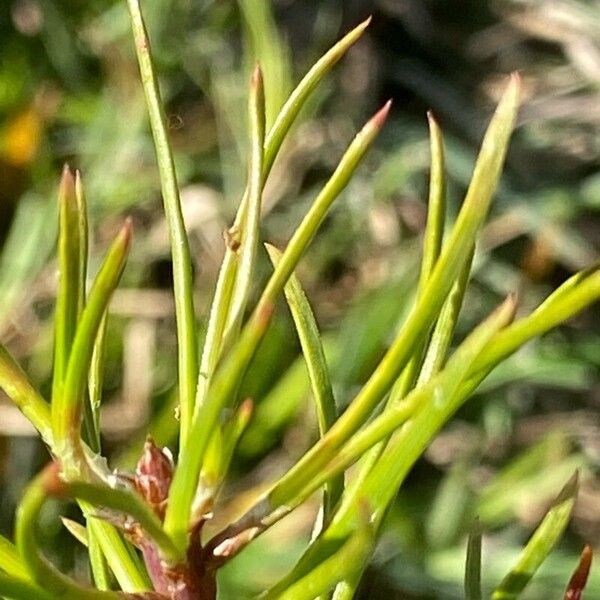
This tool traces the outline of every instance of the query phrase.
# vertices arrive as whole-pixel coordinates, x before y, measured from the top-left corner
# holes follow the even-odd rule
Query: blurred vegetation
[[[270,120],[298,76],[330,43],[369,14],[375,16],[369,31],[310,106],[310,118],[297,129],[274,172],[266,195],[265,239],[284,241],[315,190],[329,172],[355,128],[387,97],[395,98],[392,116],[374,151],[327,221],[300,273],[316,308],[327,339],[337,397],[347,400],[380,356],[412,298],[424,216],[429,154],[425,111],[432,108],[447,135],[450,204],[455,210],[469,179],[478,139],[508,72],[522,72],[526,99],[491,222],[485,231],[459,330],[465,333],[508,292],[518,288],[523,311],[532,306],[571,273],[596,261],[600,239],[600,2],[596,0],[464,0],[457,2],[406,0],[272,0],[154,0],[145,7],[168,113],[194,256],[200,321],[204,319],[223,248],[222,235],[244,186],[244,104],[249,70],[257,57],[264,67]],[[147,421],[158,442],[171,444],[176,430],[171,401],[175,355],[168,245],[152,148],[124,1],[10,0],[0,4],[0,336],[46,390],[50,383],[52,333],[47,323],[55,288],[55,266],[50,261],[56,238],[56,181],[65,160],[83,170],[94,229],[94,247],[103,250],[123,214],[133,215],[136,232],[132,256],[114,303],[109,336],[105,423],[116,464],[127,468],[139,454]],[[597,308],[532,344],[495,371],[416,466],[388,519],[386,534],[361,588],[360,598],[461,598],[467,532],[476,513],[484,530],[484,586],[501,579],[549,503],[576,466],[583,470],[582,486],[569,534],[524,596],[533,600],[560,596],[584,543],[600,543],[599,419],[600,315]],[[285,470],[317,434],[307,397],[309,386],[290,321],[283,309],[256,359],[272,366],[244,384],[247,394],[258,400],[258,409],[236,457],[237,479],[229,482],[231,497]],[[308,507],[286,519],[232,562],[222,574],[222,598],[245,598],[287,572],[304,546],[314,515]],[[46,460],[41,446],[10,406],[0,403],[0,529],[10,531],[14,505],[29,477]],[[49,518],[45,536],[64,564],[87,569],[67,533]],[[600,597],[600,574],[592,572],[587,597]]]

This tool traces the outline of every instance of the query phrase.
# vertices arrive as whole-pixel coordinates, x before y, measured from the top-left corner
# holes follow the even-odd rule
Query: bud
[[[173,461],[166,451],[159,448],[149,436],[145,443],[142,455],[136,467],[134,483],[136,489],[162,520],[164,516],[169,490],[173,474]]]

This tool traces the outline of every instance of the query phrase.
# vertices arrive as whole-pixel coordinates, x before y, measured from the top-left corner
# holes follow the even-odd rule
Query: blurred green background
[[[231,220],[245,182],[245,95],[250,68],[257,58],[265,71],[269,123],[297,80],[317,57],[350,28],[372,13],[372,26],[316,95],[274,169],[265,198],[264,239],[283,244],[357,128],[388,97],[395,99],[392,115],[376,146],[324,225],[299,272],[324,331],[338,399],[342,406],[380,357],[411,301],[424,221],[429,152],[425,111],[432,108],[446,135],[451,219],[463,196],[481,134],[509,72],[519,69],[524,79],[524,105],[490,221],[484,232],[458,333],[464,334],[509,291],[519,291],[522,311],[528,311],[569,274],[597,261],[600,231],[600,0],[154,0],[143,3],[164,95],[193,252],[200,325],[204,322],[223,248],[222,232]],[[7,0],[0,4],[0,340],[16,354],[43,391],[48,391],[52,356],[51,320],[55,285],[56,187],[63,162],[82,170],[93,223],[93,265],[126,214],[134,218],[135,238],[131,259],[111,309],[103,427],[113,465],[126,469],[134,465],[148,427],[160,443],[173,445],[176,429],[171,396],[176,372],[170,260],[155,163],[124,0]],[[524,596],[531,599],[559,598],[584,541],[600,546],[599,414],[600,308],[596,308],[527,347],[495,372],[428,450],[403,487],[359,594],[360,599],[401,598],[414,599],[461,598],[465,535],[476,513],[484,525],[484,580],[488,587],[500,579],[553,497],[577,466],[583,470],[583,483],[570,531]],[[259,486],[287,468],[316,437],[306,375],[290,318],[283,306],[246,379],[244,392],[257,400],[257,412],[240,446],[218,519],[225,520]],[[308,540],[317,501],[290,516],[231,563],[220,578],[222,599],[248,598],[286,573]],[[30,477],[48,458],[20,415],[0,397],[0,531],[11,534],[15,504]],[[59,564],[86,576],[85,557],[58,520],[58,506],[43,527],[46,545]],[[600,570],[595,570],[586,598],[600,598]],[[259,276],[265,277],[270,267],[262,256]]]

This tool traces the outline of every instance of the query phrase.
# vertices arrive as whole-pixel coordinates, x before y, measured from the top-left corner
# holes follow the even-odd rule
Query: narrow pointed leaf
[[[265,73],[266,93],[265,118],[266,124],[270,127],[281,108],[289,93],[292,86],[292,68],[290,52],[290,48],[282,37],[276,23],[275,8],[271,2],[256,2],[252,0],[237,0],[244,26],[246,47],[244,52],[247,63],[260,62]]]
[[[24,372],[9,352],[0,344],[0,387],[26,417],[40,433],[45,443],[51,446],[52,442],[51,415],[49,405],[34,388]]]
[[[77,205],[78,213],[79,247],[79,278],[77,312],[77,319],[80,319],[84,309],[86,301],[86,293],[89,241],[87,202],[84,191],[80,171],[75,171],[75,196]],[[84,440],[94,452],[100,453],[100,445],[99,414],[94,409],[93,404],[90,397],[90,401],[85,403],[83,419]]]
[[[0,536],[0,569],[10,576],[22,579],[29,579],[29,575],[25,566],[22,561],[17,549],[14,544],[13,544],[3,536]]]
[[[423,289],[430,277],[441,252],[446,212],[446,193],[444,147],[442,133],[432,113],[428,112],[428,118],[430,133],[430,144],[431,164],[429,182],[428,212],[423,244],[423,256],[419,284],[419,288]]]
[[[178,346],[178,380],[179,384],[181,437],[183,442],[187,439],[193,413],[197,379],[197,342],[193,295],[192,266],[188,239],[186,234],[173,156],[167,133],[166,121],[158,81],[153,63],[148,36],[138,0],[128,0],[135,45],[159,169],[164,207],[169,231],[173,265],[173,278]]]
[[[75,179],[69,167],[65,164],[58,193],[59,213],[58,267],[59,276],[54,324],[54,362],[52,392],[53,398],[60,396],[66,372],[71,346],[74,338],[82,300],[82,290],[81,261],[82,247],[79,205],[77,200]]]
[[[195,403],[195,416],[201,411],[205,396],[222,350],[225,339],[234,340],[238,333],[250,292],[258,243],[263,183],[263,152],[265,132],[265,103],[263,75],[257,64],[251,81],[248,112],[250,125],[250,155],[248,167],[248,182],[244,196],[233,225],[226,235],[226,248],[211,309],[200,365]]]
[[[593,555],[592,547],[588,544],[585,545],[581,555],[580,561],[567,586],[564,598],[564,600],[581,600],[587,581],[590,572]]]
[[[230,311],[224,334],[226,338],[232,334],[227,331],[232,329],[234,336],[241,323],[250,292],[254,270],[254,265],[259,242],[259,234],[262,194],[263,149],[265,132],[265,102],[263,77],[259,66],[257,65],[252,78],[249,104],[250,138],[251,149],[249,162],[248,191],[248,200],[245,218],[240,236],[240,245],[236,252],[238,256],[238,265],[235,284],[233,291]]]
[[[590,268],[574,275],[549,296],[533,313],[516,321],[505,331],[499,333],[494,342],[478,361],[477,366],[477,371],[488,371],[514,352],[527,341],[546,332],[572,317],[600,298],[600,266],[596,265]]]
[[[91,289],[87,304],[81,318],[70,353],[69,361],[62,391],[59,397],[54,399],[52,410],[53,431],[55,452],[63,461],[62,467],[77,474],[83,466],[80,432],[82,416],[83,400],[96,337],[103,317],[113,292],[117,285],[123,270],[128,252],[131,238],[131,224],[128,220],[109,250]]]
[[[495,590],[492,595],[492,600],[507,600],[516,599],[528,584],[535,573],[561,538],[570,520],[578,489],[578,473],[575,473],[557,497],[541,523],[532,536],[514,566]]]
[[[316,321],[308,300],[297,277],[293,273],[284,288],[285,296],[293,317],[307,367],[316,409],[317,419],[320,435],[325,435],[337,418],[337,410],[325,353]],[[323,519],[325,523],[329,521],[332,511],[342,494],[344,485],[344,478],[341,474],[326,482],[323,503]],[[281,258],[281,252],[267,243],[266,247],[272,262],[275,267]]]
[[[268,134],[265,145],[264,167],[266,175],[268,174],[287,134],[307,100],[316,87],[348,50],[361,37],[371,21],[369,17],[346,35],[316,62],[294,90],[282,108]]]
[[[89,236],[88,219],[87,202],[82,183],[80,171],[75,171],[75,196],[77,208],[79,243],[78,247],[79,253],[79,266],[78,273],[79,277],[78,294],[78,307],[77,312],[79,318],[82,314],[86,299],[86,291],[87,271],[89,248]]]
[[[417,293],[417,299],[422,294],[440,255],[443,238],[446,211],[444,147],[442,133],[431,112],[427,112],[430,131],[430,145],[431,163],[429,183],[428,213],[423,242],[423,255]],[[410,390],[414,386],[422,364],[427,343],[426,339],[420,342],[415,348],[412,357],[393,387],[388,400],[388,405],[392,405],[402,400]]]
[[[481,600],[482,596],[481,589],[481,560],[482,538],[481,526],[478,519],[476,519],[469,533],[467,549],[465,572],[465,600]]]

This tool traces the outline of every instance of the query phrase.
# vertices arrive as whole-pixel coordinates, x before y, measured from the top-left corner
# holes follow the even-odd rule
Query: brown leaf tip
[[[429,109],[426,114],[428,122],[431,127],[434,127],[439,128],[439,122],[435,115],[431,109]]]
[[[508,319],[507,317],[508,322],[512,322],[515,317],[519,302],[519,297],[517,292],[510,292],[506,298],[504,304],[509,314]]]
[[[59,200],[63,201],[67,201],[75,197],[75,177],[69,165],[65,164],[63,168],[59,189]]]
[[[357,29],[363,30],[367,28],[371,23],[373,19],[373,15],[369,15],[368,17],[357,26]]]
[[[263,72],[259,62],[257,61],[255,64],[251,79],[251,84],[254,89],[258,89],[262,88],[264,83],[263,80]]]
[[[391,108],[392,104],[392,100],[390,98],[384,105],[372,118],[371,123],[375,128],[380,129],[382,128],[387,118]]]
[[[580,600],[582,596],[590,572],[593,555],[592,545],[586,544],[583,549],[579,563],[568,584],[564,599],[565,600]]]
[[[130,244],[133,233],[133,220],[130,216],[125,219],[125,221],[120,231],[120,235],[123,239],[126,245]]]

